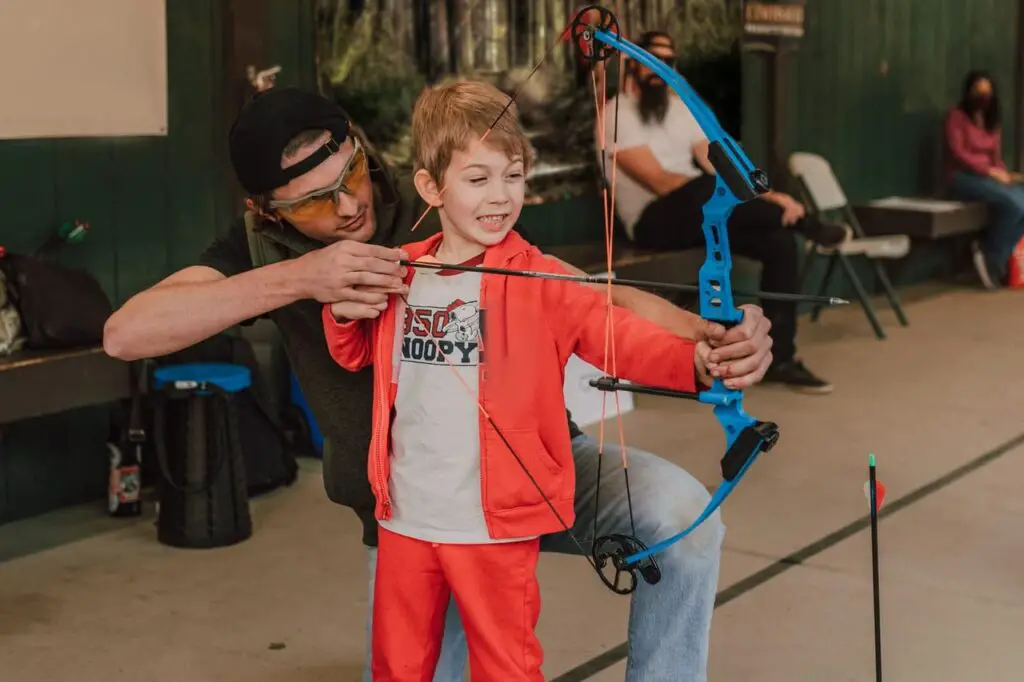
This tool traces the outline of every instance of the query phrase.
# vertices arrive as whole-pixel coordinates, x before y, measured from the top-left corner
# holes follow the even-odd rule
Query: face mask
[[[984,108],[988,106],[992,100],[991,95],[985,94],[975,94],[970,97],[971,103],[976,107],[980,108]]]

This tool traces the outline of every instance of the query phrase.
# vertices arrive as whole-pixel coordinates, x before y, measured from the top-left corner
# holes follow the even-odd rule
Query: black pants
[[[798,293],[799,283],[797,243],[791,230],[782,224],[783,208],[766,200],[756,199],[736,206],[728,222],[728,235],[731,251],[758,261],[762,264],[761,289],[768,292]],[[671,250],[705,247],[702,207],[713,193],[716,180],[715,176],[701,175],[670,193],[651,202],[638,219],[634,232],[634,243],[644,248]],[[772,325],[773,354],[775,362],[784,362],[795,357],[796,302],[763,301],[761,305]],[[799,232],[799,225],[791,228]]]

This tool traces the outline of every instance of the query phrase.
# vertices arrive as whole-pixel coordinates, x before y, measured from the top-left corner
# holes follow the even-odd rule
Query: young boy
[[[380,524],[372,638],[372,667],[375,681],[431,680],[439,653],[447,604],[453,591],[466,629],[473,681],[534,682],[541,679],[542,651],[534,630],[539,616],[539,591],[535,575],[540,535],[564,530],[548,502],[571,528],[574,518],[574,469],[563,398],[564,367],[572,353],[599,367],[605,367],[606,295],[579,283],[467,272],[408,268],[409,297],[392,297],[387,308],[373,319],[336,319],[329,304],[322,311],[328,347],[338,363],[352,372],[373,364],[375,391],[368,473],[377,499],[376,514]],[[531,149],[511,106],[481,142],[509,98],[491,85],[464,81],[431,88],[420,96],[413,113],[415,181],[419,194],[440,213],[442,232],[402,248],[415,260],[562,273],[562,269],[513,231],[523,203]],[[625,379],[687,391],[697,391],[697,380],[711,384],[692,343],[620,308],[613,308],[615,374]]]

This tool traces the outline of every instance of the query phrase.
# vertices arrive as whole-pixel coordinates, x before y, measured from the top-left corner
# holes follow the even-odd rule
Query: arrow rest
[[[634,564],[627,564],[626,558],[640,552],[647,551],[647,547],[637,538],[624,534],[611,534],[596,538],[592,550],[595,567],[600,578],[613,592],[622,595],[628,595],[635,591],[638,584],[637,573],[650,585],[656,585],[660,580],[662,575],[659,566],[653,557],[648,557]],[[628,576],[628,584],[625,588],[620,585],[623,575]],[[609,564],[614,573],[605,572]]]

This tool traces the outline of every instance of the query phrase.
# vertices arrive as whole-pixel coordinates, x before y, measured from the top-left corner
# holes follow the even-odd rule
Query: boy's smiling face
[[[424,169],[416,173],[416,182],[422,196],[430,203],[439,207],[444,232],[445,252],[469,258],[489,246],[500,243],[517,222],[523,205],[525,193],[525,168],[522,159],[510,157],[501,150],[475,139],[454,152],[438,188]]]

